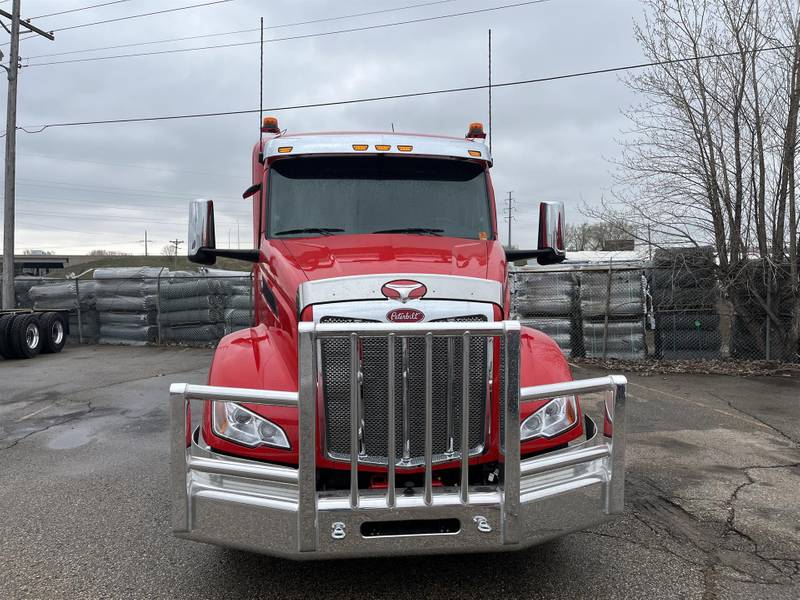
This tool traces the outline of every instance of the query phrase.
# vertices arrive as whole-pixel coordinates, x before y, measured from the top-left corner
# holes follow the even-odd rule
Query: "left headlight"
[[[578,420],[577,402],[575,396],[555,397],[523,421],[520,428],[520,440],[524,441],[540,437],[551,438],[562,433],[575,425]]]
[[[250,447],[255,447],[263,445],[286,449],[291,448],[286,434],[278,425],[236,403],[216,401],[214,405],[212,424],[214,433],[224,439]]]

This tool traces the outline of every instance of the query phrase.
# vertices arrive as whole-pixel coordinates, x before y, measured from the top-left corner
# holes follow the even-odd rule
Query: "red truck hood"
[[[336,235],[319,238],[287,239],[276,243],[283,246],[283,253],[294,268],[300,270],[308,280],[312,280],[354,275],[381,273],[422,273],[456,275],[480,278],[486,278],[494,269],[489,269],[490,245],[498,242],[432,236],[400,234],[369,234],[365,235]]]

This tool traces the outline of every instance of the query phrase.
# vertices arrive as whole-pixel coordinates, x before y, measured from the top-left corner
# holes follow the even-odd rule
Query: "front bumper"
[[[624,458],[625,378],[615,376],[519,389],[516,372],[519,325],[513,321],[469,327],[469,334],[501,335],[505,338],[506,362],[505,423],[519,423],[519,401],[575,394],[604,393],[601,428],[586,416],[587,440],[563,450],[528,459],[519,460],[519,426],[505,428],[501,463],[503,474],[494,485],[469,485],[466,474],[468,460],[462,460],[462,484],[454,487],[433,487],[430,462],[426,466],[425,484],[422,488],[377,490],[359,489],[357,479],[348,491],[318,491],[315,462],[316,416],[315,357],[316,337],[342,331],[342,326],[300,325],[300,392],[294,393],[175,384],[171,387],[173,530],[178,537],[296,559],[498,551],[520,549],[599,523],[622,511],[624,491]],[[192,401],[220,400],[299,407],[300,420],[299,468],[285,467],[220,455],[210,450],[197,430],[192,433],[188,407]],[[458,328],[444,325],[433,330],[450,334]],[[374,334],[379,328],[363,325],[356,328]],[[394,331],[413,327],[391,325]],[[347,332],[353,334],[353,324],[347,324]]]

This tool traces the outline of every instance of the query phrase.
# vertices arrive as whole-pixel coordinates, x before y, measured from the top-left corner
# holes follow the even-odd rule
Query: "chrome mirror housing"
[[[214,211],[213,200],[197,199],[190,202],[190,209],[188,231],[188,257],[191,262],[202,264],[213,264],[217,261],[214,251],[216,249],[215,236]]]
[[[542,201],[540,205],[539,216],[538,251],[542,253],[537,257],[539,264],[553,264],[563,261],[566,257],[564,238],[564,229],[565,223],[563,202],[557,201]]]

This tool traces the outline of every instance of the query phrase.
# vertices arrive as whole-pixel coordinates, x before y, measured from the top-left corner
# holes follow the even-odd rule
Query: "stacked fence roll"
[[[96,342],[99,337],[99,314],[96,307],[96,282],[92,280],[44,280],[29,289],[28,293],[31,303],[31,307],[37,310],[68,310],[69,336],[72,340],[91,343]]]
[[[576,319],[577,314],[577,273],[570,271],[530,271],[520,270],[509,273],[512,299],[511,318],[520,320],[523,325],[539,330],[551,337],[566,355],[580,354],[582,350],[580,342],[580,321]]]
[[[720,331],[719,301],[720,297],[716,274],[716,264],[713,249],[707,247],[693,248],[659,249],[653,256],[653,269],[650,275],[650,290],[655,320],[655,348],[657,357],[668,359],[715,359],[721,357],[722,339]]]
[[[640,359],[646,357],[647,351],[645,328],[644,282],[641,270],[615,270],[612,264],[606,269],[586,270],[580,273],[578,290],[582,340],[583,356],[594,358]]]
[[[99,313],[99,343],[104,344],[129,345],[145,345],[156,341],[157,333],[156,321],[158,281],[166,269],[148,267],[138,268],[108,268],[95,270],[93,277],[96,282],[96,306]]]

